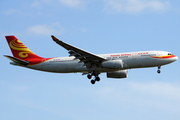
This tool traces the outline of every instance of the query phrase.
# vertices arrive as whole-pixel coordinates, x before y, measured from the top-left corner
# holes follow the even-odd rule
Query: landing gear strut
[[[98,75],[100,74],[98,73],[93,70],[90,75],[89,73],[87,76],[88,80],[89,79],[93,78],[91,77],[94,76],[94,79],[91,80],[91,84],[95,84],[96,81],[100,82],[98,81],[100,81],[100,77]]]
[[[158,66],[158,68],[157,73],[160,74],[162,72],[160,70],[161,66]]]

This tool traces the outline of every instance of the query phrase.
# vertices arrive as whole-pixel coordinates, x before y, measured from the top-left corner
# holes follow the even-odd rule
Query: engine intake
[[[127,70],[119,70],[121,71],[111,72],[107,72],[107,78],[127,78]]]

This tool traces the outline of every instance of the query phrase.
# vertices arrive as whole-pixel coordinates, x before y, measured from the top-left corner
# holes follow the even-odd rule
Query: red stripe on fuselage
[[[162,56],[162,58],[172,58],[177,56],[174,55],[170,55],[166,56]]]
[[[153,58],[164,59],[176,57],[175,55],[168,55],[164,56],[149,56]]]
[[[48,61],[46,60],[54,59],[52,58],[45,58],[41,59],[35,58],[31,58],[26,60],[29,61],[29,65],[35,65]]]

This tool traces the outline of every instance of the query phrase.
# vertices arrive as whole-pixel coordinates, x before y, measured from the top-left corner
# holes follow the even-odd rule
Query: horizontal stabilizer
[[[15,57],[5,55],[3,56],[18,64],[19,65],[27,66],[29,63],[30,62],[19,59]]]

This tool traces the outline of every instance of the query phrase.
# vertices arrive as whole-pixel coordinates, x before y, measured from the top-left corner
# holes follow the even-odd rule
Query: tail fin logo
[[[17,51],[21,51],[18,53],[19,57],[24,58],[28,57],[29,54],[35,54],[29,50],[25,45],[18,40],[15,39],[13,40],[9,43],[9,45],[11,48],[12,49]]]

